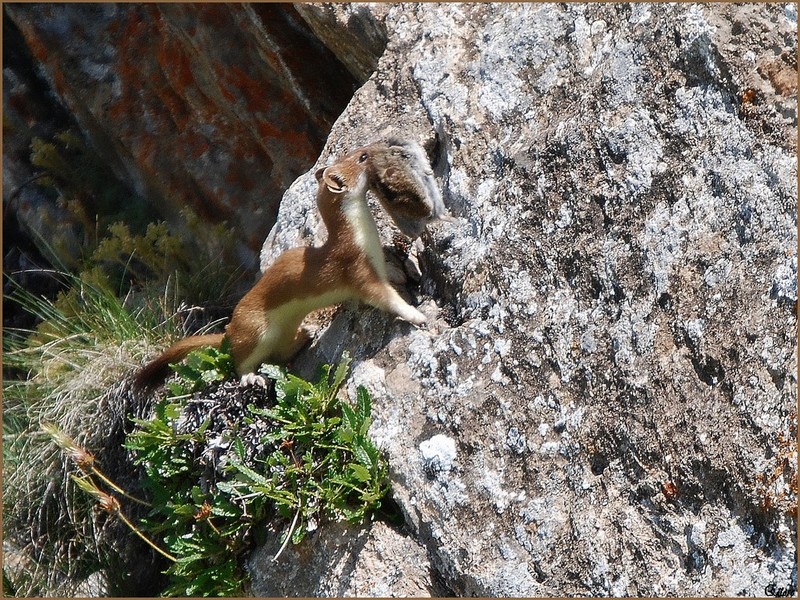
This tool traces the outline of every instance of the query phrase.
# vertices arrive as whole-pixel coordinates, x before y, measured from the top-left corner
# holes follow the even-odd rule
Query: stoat
[[[224,334],[192,336],[178,341],[137,373],[134,382],[137,387],[148,388],[160,383],[169,372],[168,365],[179,361],[194,349],[206,346],[219,347],[226,336],[229,341],[231,353],[237,373],[245,383],[263,362],[284,363],[290,360],[308,340],[309,334],[300,326],[304,317],[312,311],[351,299],[359,299],[416,325],[423,325],[427,318],[415,308],[406,303],[387,281],[385,264],[376,226],[367,204],[366,193],[375,176],[371,159],[373,151],[381,152],[383,147],[372,145],[356,150],[330,166],[318,169],[315,174],[319,185],[317,205],[328,233],[327,240],[322,246],[295,248],[285,251],[266,270],[259,281],[237,304]]]

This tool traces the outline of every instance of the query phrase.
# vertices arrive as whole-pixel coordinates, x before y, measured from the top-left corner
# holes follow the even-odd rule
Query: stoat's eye
[[[362,163],[366,161],[368,157],[368,153],[366,152],[365,152],[361,154],[358,160],[359,163]]]

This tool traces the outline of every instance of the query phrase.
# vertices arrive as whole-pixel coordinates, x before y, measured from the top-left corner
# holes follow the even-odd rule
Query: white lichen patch
[[[423,467],[427,472],[438,473],[445,471],[449,471],[453,468],[456,457],[456,448],[455,441],[451,438],[442,434],[437,434],[431,438],[420,443],[419,449]]]

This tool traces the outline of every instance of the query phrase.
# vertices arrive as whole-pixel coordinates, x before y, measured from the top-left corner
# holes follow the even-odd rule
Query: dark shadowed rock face
[[[70,214],[35,184],[37,171],[31,163],[32,145],[34,137],[50,139],[70,123],[70,115],[53,96],[46,81],[38,75],[35,63],[20,32],[9,19],[3,19],[3,128],[4,272],[24,271],[31,266],[22,254],[37,255],[35,243],[31,240],[30,231],[36,232],[49,242],[65,265],[74,266],[81,252],[81,241],[77,223],[72,223]]]
[[[357,353],[350,391],[362,383],[376,394],[372,433],[389,454],[395,495],[414,538],[427,549],[432,569],[453,593],[494,596],[767,594],[795,590],[796,448],[796,13],[793,5],[421,5],[394,5],[385,17],[389,43],[372,78],[361,88],[334,127],[320,163],[389,129],[429,140],[446,204],[462,224],[441,224],[423,236],[420,286],[413,290],[433,325],[425,332],[364,309],[339,311],[300,364],[300,369],[333,359],[345,348]],[[277,224],[261,253],[264,265],[284,247],[324,236],[313,213],[313,180],[306,174],[286,193]],[[257,593],[270,593],[289,567],[262,564]],[[386,569],[404,562],[396,554],[385,559]],[[340,577],[331,569],[308,577]]]
[[[187,207],[212,224],[226,219],[241,235],[243,257],[251,259],[273,222],[283,190],[315,160],[331,126],[353,93],[355,80],[289,5],[196,5],[184,4],[130,5],[126,4],[48,5],[9,5],[7,9],[54,90],[116,172],[179,226],[181,209]]]
[[[378,61],[386,46],[387,40],[387,33],[384,20],[390,6],[386,4],[373,4],[369,6],[362,3],[332,3],[322,4],[300,3],[295,5],[295,9],[304,18],[315,34],[337,57],[357,79],[360,83],[364,83],[376,69]]]

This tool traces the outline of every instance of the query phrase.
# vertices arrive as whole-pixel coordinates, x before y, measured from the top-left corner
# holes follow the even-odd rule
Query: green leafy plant
[[[289,542],[300,543],[308,533],[330,520],[364,521],[378,509],[388,489],[386,461],[366,434],[370,424],[371,400],[367,391],[360,387],[354,407],[340,398],[340,390],[347,373],[349,359],[345,357],[334,371],[327,364],[314,384],[270,365],[261,372],[275,383],[271,406],[246,405],[240,417],[241,426],[222,430],[210,415],[195,429],[184,428],[194,391],[233,372],[228,349],[195,351],[183,365],[174,367],[179,377],[171,383],[172,395],[157,404],[153,419],[136,421],[139,429],[129,436],[126,444],[144,470],[153,508],[143,526],[149,536],[162,540],[167,552],[177,559],[167,570],[171,579],[164,595],[242,595],[246,577],[240,561],[263,527],[254,527],[276,517],[287,522],[279,555]],[[202,458],[208,448],[224,438],[227,451],[216,460],[226,466],[210,471]],[[268,431],[254,439],[250,433],[256,424],[255,431]]]
[[[220,382],[235,376],[235,369],[230,353],[228,341],[226,337],[220,349],[209,347],[191,352],[182,363],[171,365],[173,369],[179,376],[178,380],[169,382],[168,386],[173,397],[181,397],[195,392],[207,387],[210,383]]]
[[[108,226],[115,222],[126,222],[138,231],[143,231],[149,219],[155,215],[144,199],[138,196],[115,176],[105,160],[87,144],[83,136],[73,127],[56,132],[49,138],[31,137],[30,158],[32,167],[41,175],[35,183],[69,212],[81,226],[85,242],[90,245],[96,244],[97,240],[105,236]]]
[[[263,372],[276,382],[277,403],[272,409],[252,409],[253,414],[261,414],[277,424],[278,428],[264,438],[276,448],[263,460],[269,473],[280,473],[280,478],[267,481],[262,477],[256,478],[252,472],[244,471],[240,481],[229,488],[232,493],[245,493],[252,487],[272,497],[280,513],[287,517],[297,515],[291,538],[296,544],[321,521],[328,519],[358,522],[380,507],[381,499],[386,493],[387,464],[367,435],[371,420],[371,398],[365,388],[359,387],[355,407],[339,400],[337,394],[346,374],[348,362],[346,358],[339,364],[330,383],[330,366],[325,366],[318,382],[313,384],[273,366],[266,366]]]
[[[148,223],[143,234],[138,234],[123,222],[111,223],[86,260],[83,271],[92,273],[92,277],[111,288],[122,289],[125,285],[143,289],[145,298],[158,295],[154,291],[171,285],[176,296],[190,299],[196,303],[216,303],[227,297],[245,273],[242,267],[231,268],[232,264],[240,264],[234,253],[235,239],[225,223],[212,226],[203,223],[186,209],[183,215],[183,223],[189,233],[176,234],[163,222]]]
[[[175,433],[174,422],[179,416],[178,405],[165,400],[157,406],[156,416],[152,420],[140,422],[141,429],[130,436],[126,444],[137,456],[137,461],[145,467],[147,479],[145,488],[150,492],[152,508],[142,527],[153,537],[160,538],[175,560],[168,570],[171,582],[162,595],[185,596],[231,596],[242,595],[242,586],[245,580],[243,571],[239,567],[237,559],[243,548],[249,524],[240,507],[232,506],[216,494],[201,491],[193,446],[204,443],[204,428],[192,433],[182,434]],[[255,499],[246,506],[255,518],[264,514]]]

